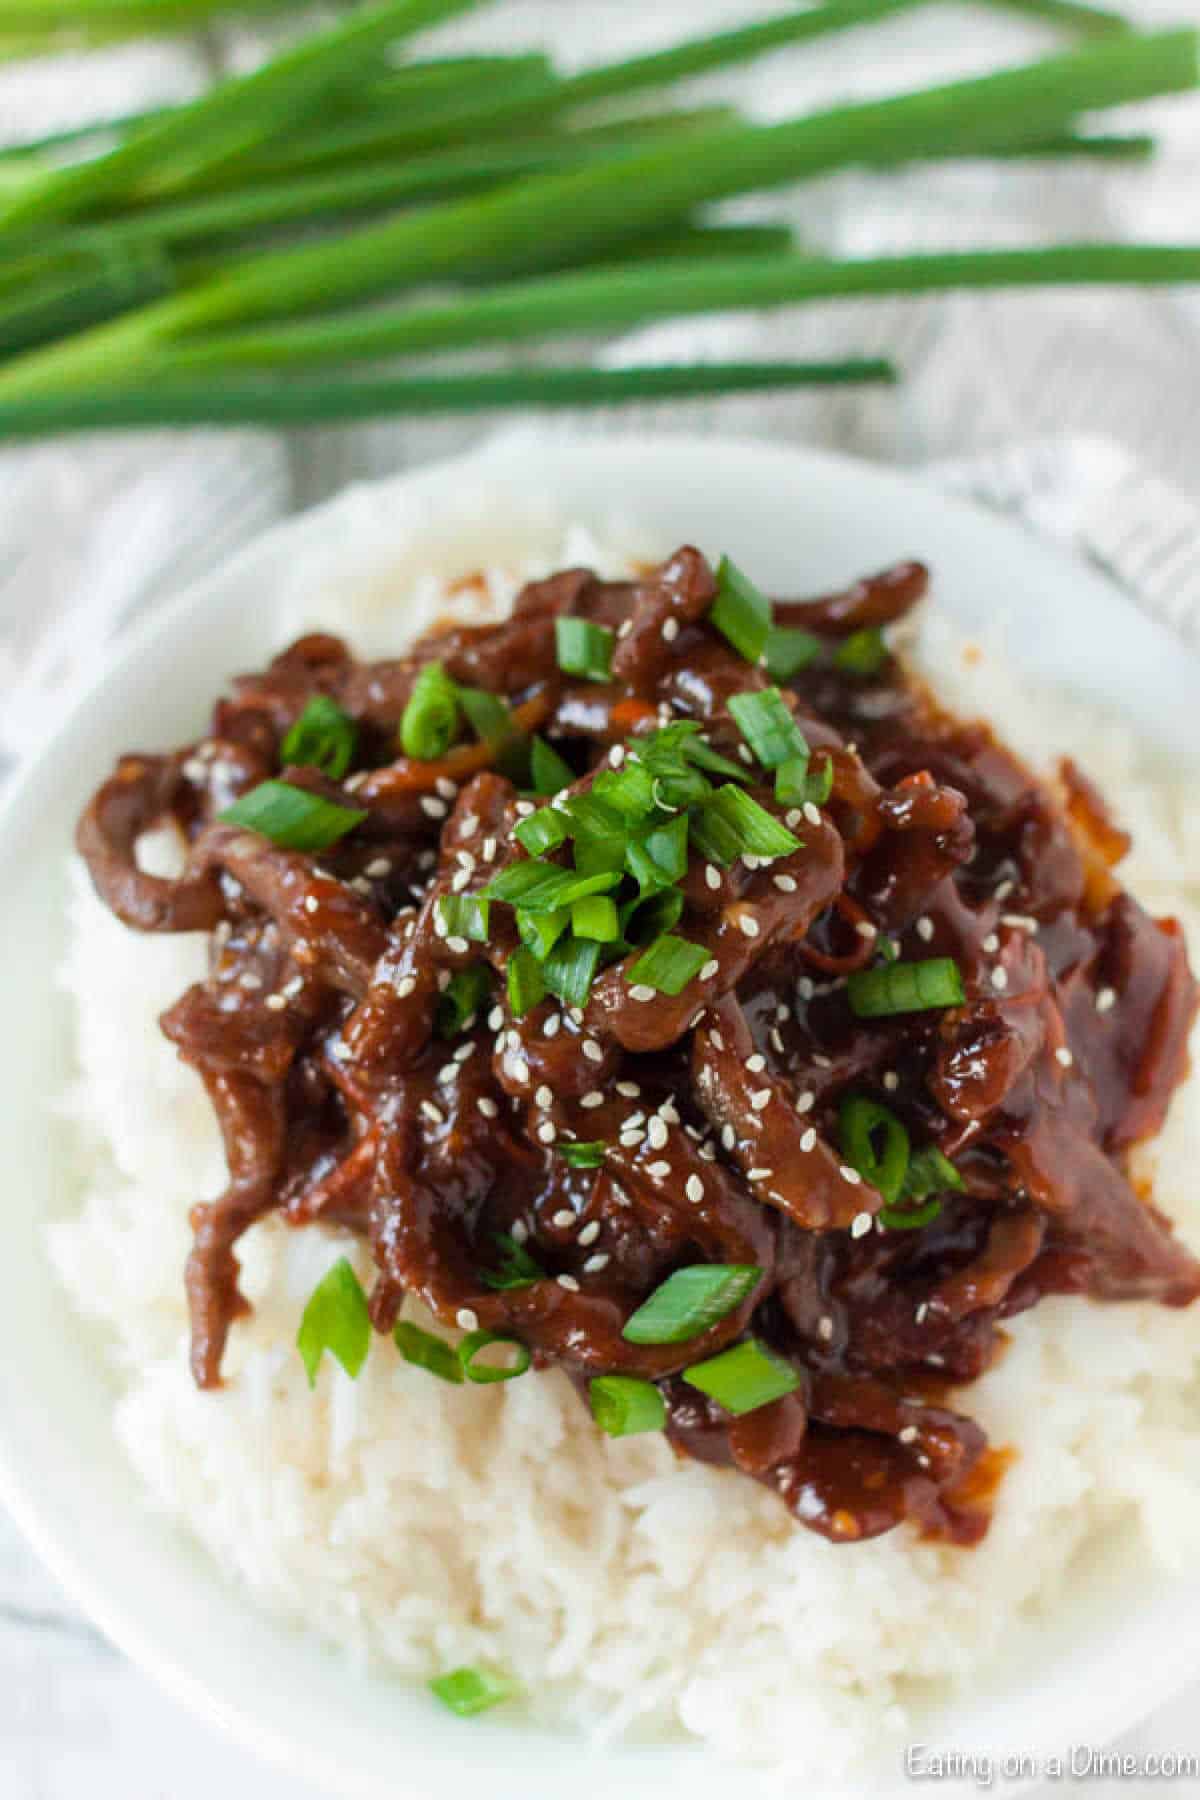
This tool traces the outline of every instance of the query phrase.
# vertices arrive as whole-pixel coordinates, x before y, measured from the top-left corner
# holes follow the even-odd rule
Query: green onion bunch
[[[300,423],[534,405],[596,405],[636,399],[896,379],[886,358],[611,369],[567,366],[484,369],[466,375],[396,368],[396,359],[627,327],[716,308],[796,305],[842,297],[1020,285],[1185,282],[1200,278],[1200,245],[1080,244],[849,260],[807,255],[778,225],[732,226],[711,217],[713,203],[857,165],[885,170],[907,162],[973,156],[1146,156],[1150,140],[1095,130],[1092,114],[1197,84],[1197,32],[1185,29],[1141,33],[1084,0],[991,0],[1050,17],[1075,39],[1057,55],[996,73],[758,124],[721,105],[681,106],[670,90],[680,80],[886,18],[939,0],[827,0],[641,55],[563,73],[536,47],[491,55],[411,55],[410,39],[481,4],[481,0],[375,0],[193,101],[79,128],[0,155],[0,439],[58,431],[197,423]],[[215,7],[205,0],[0,0],[0,43],[23,45],[65,27],[104,36],[154,25],[193,26]]]

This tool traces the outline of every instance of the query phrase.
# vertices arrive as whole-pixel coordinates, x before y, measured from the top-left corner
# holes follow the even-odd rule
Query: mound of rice
[[[235,1329],[222,1392],[198,1394],[188,1374],[182,1274],[190,1204],[224,1185],[219,1137],[200,1084],[159,1034],[155,1017],[203,968],[202,940],[137,937],[109,917],[77,869],[64,980],[78,1011],[78,1077],[68,1102],[89,1170],[76,1215],[53,1228],[53,1256],[75,1304],[107,1327],[118,1369],[117,1432],[157,1503],[193,1529],[228,1576],[263,1605],[414,1681],[465,1662],[494,1661],[519,1676],[535,1714],[601,1739],[652,1732],[690,1735],[726,1754],[832,1778],[905,1731],[909,1697],[965,1688],[1029,1609],[1050,1608],[1079,1547],[1116,1522],[1132,1522],[1155,1555],[1179,1566],[1200,1554],[1200,1312],[1049,1301],[1011,1324],[1012,1348],[964,1400],[997,1444],[1017,1447],[984,1546],[966,1553],[922,1543],[907,1529],[861,1546],[837,1549],[794,1524],[777,1500],[746,1479],[677,1460],[656,1437],[612,1442],[597,1432],[560,1373],[535,1374],[503,1387],[446,1387],[377,1342],[357,1383],[327,1358],[313,1394],[293,1345],[302,1304],[327,1266],[345,1252],[369,1275],[361,1251],[332,1235],[262,1224],[243,1242],[244,1281],[255,1315]],[[1125,730],[1084,707],[1032,693],[989,654],[968,653],[932,611],[917,627],[911,652],[952,707],[1004,720],[1005,736],[1039,767],[1072,752],[1137,829],[1126,880],[1154,910],[1179,914],[1200,948],[1200,818],[1182,774],[1153,768]],[[1193,1076],[1147,1160],[1159,1203],[1200,1251],[1200,1078]],[[446,608],[446,589],[430,577],[392,615],[391,646]],[[480,617],[507,603],[522,568],[452,596],[452,610]],[[584,559],[615,575],[614,559],[573,532],[546,568]],[[373,651],[351,599],[323,624]]]

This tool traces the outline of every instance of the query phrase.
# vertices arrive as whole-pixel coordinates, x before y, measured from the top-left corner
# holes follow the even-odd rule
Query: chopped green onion
[[[757,665],[765,653],[772,623],[772,603],[728,557],[722,557],[717,570],[718,593],[709,613],[709,620],[749,663]]]
[[[477,737],[494,750],[500,750],[516,735],[510,709],[502,698],[486,690],[460,687],[456,688],[458,701]]]
[[[736,1416],[754,1411],[788,1395],[801,1385],[801,1373],[758,1340],[751,1338],[685,1371],[682,1380],[716,1401],[726,1411]]]
[[[742,736],[761,764],[769,770],[808,755],[808,744],[778,688],[772,687],[759,692],[737,694],[730,697],[727,706]]]
[[[655,806],[654,775],[634,752],[619,770],[605,769],[597,776],[592,789],[592,794],[618,813],[623,822],[644,818],[652,812]]]
[[[578,675],[597,682],[607,682],[611,677],[611,663],[615,640],[614,632],[589,620],[572,617],[560,617],[555,620],[557,664],[565,673]]]
[[[650,1295],[626,1322],[621,1335],[626,1341],[641,1345],[658,1345],[684,1342],[702,1334],[739,1305],[753,1289],[763,1273],[758,1266],[745,1265],[697,1264],[676,1271]]]
[[[941,1212],[941,1201],[935,1198],[914,1209],[903,1206],[888,1206],[880,1209],[878,1219],[887,1229],[912,1230],[922,1228],[935,1220]]]
[[[624,834],[628,821],[624,813],[611,803],[602,782],[598,780],[591,790],[576,794],[562,804],[561,810],[570,821],[571,833],[575,840],[600,838],[605,839]]]
[[[462,1667],[430,1681],[430,1690],[448,1709],[460,1717],[473,1717],[511,1698],[516,1692],[515,1684],[506,1676],[480,1668]]]
[[[682,916],[684,909],[684,897],[677,887],[662,889],[645,897],[628,902],[620,911],[622,935],[626,942],[634,946],[646,945],[671,932]]]
[[[522,942],[539,962],[543,962],[571,921],[571,908],[562,908],[545,914],[528,912],[518,907],[516,914],[518,932]]]
[[[598,1140],[558,1140],[555,1145],[556,1152],[570,1167],[585,1169],[599,1168],[603,1164],[606,1148],[605,1142]]]
[[[347,808],[281,780],[266,780],[245,794],[219,816],[219,822],[243,827],[268,839],[279,848],[308,852],[326,850],[367,818],[367,811]]]
[[[727,867],[747,853],[772,858],[792,853],[801,847],[800,840],[744,791],[727,783],[715,792],[692,816],[690,824],[691,839],[700,856]]]
[[[341,1258],[330,1269],[314,1289],[305,1307],[297,1335],[297,1345],[307,1373],[310,1388],[315,1386],[323,1354],[328,1350],[352,1379],[357,1377],[368,1355],[371,1328],[367,1299],[360,1282],[348,1260]]]
[[[843,672],[867,679],[878,673],[887,661],[889,651],[879,627],[865,627],[850,634],[839,646],[833,657],[833,665]]]
[[[616,941],[620,935],[618,915],[615,903],[607,895],[592,895],[575,902],[571,909],[571,926],[577,937],[594,939],[602,944]]]
[[[954,1191],[965,1191],[966,1184],[958,1170],[936,1146],[929,1145],[914,1153],[910,1161],[903,1191],[904,1199],[923,1200],[932,1194]]]
[[[507,966],[507,989],[510,1009],[516,1018],[522,1017],[543,999],[546,991],[541,964],[528,948],[520,947],[509,956]]]
[[[606,892],[616,887],[620,878],[615,871],[602,871],[592,875],[580,875],[577,870],[561,868],[552,864],[540,864],[545,879],[528,887],[521,901],[522,910],[528,913],[543,913],[556,911],[590,895]]]
[[[439,1036],[446,1039],[452,1038],[467,1027],[487,998],[490,988],[489,972],[484,964],[476,963],[467,968],[456,971],[439,997],[436,1016],[436,1027]]]
[[[965,995],[958,966],[952,958],[935,958],[920,962],[893,962],[881,967],[854,971],[847,979],[847,994],[853,1014],[861,1018],[881,1017],[964,1004]]]
[[[477,1384],[490,1384],[507,1381],[523,1375],[531,1366],[532,1354],[528,1347],[517,1339],[480,1329],[467,1334],[459,1344],[457,1353],[461,1369],[467,1380]],[[508,1363],[485,1362],[480,1360],[482,1353],[493,1346],[500,1346],[513,1353],[515,1360]]]
[[[400,745],[405,755],[418,760],[436,760],[444,756],[457,737],[459,726],[459,697],[457,687],[447,675],[440,662],[432,661],[424,666],[414,684],[400,724]]]
[[[544,807],[520,820],[512,833],[531,857],[541,856],[564,841],[569,834],[568,821],[558,809],[549,806]]]
[[[454,1347],[441,1338],[424,1330],[408,1321],[399,1321],[394,1328],[393,1335],[397,1347],[406,1362],[423,1369],[440,1379],[455,1384],[461,1384],[463,1377],[457,1353]]]
[[[626,844],[623,836],[607,838],[578,836],[575,840],[574,851],[575,864],[579,873],[588,875],[608,871],[620,875],[624,870],[626,858]]]
[[[567,1006],[583,1007],[586,1003],[600,961],[602,946],[594,940],[582,939],[571,934],[557,944],[543,966],[543,976],[547,987]]]
[[[438,917],[445,930],[446,939],[460,937],[483,944],[488,941],[489,901],[477,895],[451,894],[440,898],[437,904]]]
[[[649,833],[642,842],[632,841],[626,846],[625,860],[628,870],[638,882],[641,894],[645,896],[682,881],[687,869],[688,820],[685,814],[680,814],[667,824]]]
[[[525,1288],[545,1277],[545,1272],[522,1244],[509,1234],[498,1233],[495,1240],[501,1247],[502,1258],[500,1270],[495,1273],[483,1271],[480,1278],[487,1287],[499,1291],[512,1291]]]
[[[630,985],[644,985],[671,996],[678,996],[710,959],[706,949],[671,934],[664,934],[656,939],[627,973]]]
[[[663,1430],[666,1420],[666,1405],[661,1391],[653,1383],[638,1378],[615,1375],[592,1378],[588,1389],[593,1418],[602,1431],[612,1438]]]
[[[829,798],[833,785],[833,763],[828,754],[819,769],[813,769],[806,757],[783,763],[776,771],[775,796],[781,804],[802,805],[810,802],[818,806],[823,805]]]
[[[839,1117],[840,1144],[845,1161],[877,1190],[888,1205],[894,1203],[902,1193],[910,1157],[910,1140],[905,1126],[888,1108],[863,1096],[850,1095],[842,1100]],[[882,1134],[882,1148],[877,1150],[876,1141]]]
[[[767,671],[774,681],[786,681],[815,660],[821,652],[821,640],[811,633],[799,628],[775,627],[768,634],[765,654]]]
[[[706,772],[722,774],[730,778],[743,781],[749,779],[745,768],[718,753],[706,743],[701,725],[695,720],[677,720],[644,736],[628,738],[626,742],[630,755],[657,777],[676,775],[689,764]]]
[[[553,796],[572,784],[576,778],[574,772],[566,761],[542,737],[534,735],[531,746],[531,762],[532,784],[534,792],[542,796]]]
[[[357,739],[357,728],[354,722],[329,695],[319,694],[311,698],[284,738],[281,747],[282,764],[315,767],[332,780],[340,780],[346,773],[352,761]]]
[[[527,895],[535,892],[547,882],[556,879],[563,872],[555,865],[532,859],[510,864],[494,877],[483,891],[484,896],[490,900],[498,900],[514,906],[523,905]]]

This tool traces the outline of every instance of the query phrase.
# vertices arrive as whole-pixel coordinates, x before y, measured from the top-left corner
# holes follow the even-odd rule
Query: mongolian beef
[[[309,1301],[299,1338],[311,1375],[326,1348],[355,1374],[375,1325],[408,1360],[447,1380],[504,1380],[550,1364],[564,1368],[606,1432],[664,1431],[682,1453],[742,1470],[778,1492],[801,1523],[837,1541],[867,1539],[910,1518],[929,1534],[968,1544],[982,1535],[999,1455],[949,1399],[1000,1354],[1004,1321],[1051,1294],[1185,1306],[1200,1294],[1200,1269],[1124,1171],[1130,1147],[1158,1130],[1184,1067],[1196,993],[1178,926],[1150,918],[1111,874],[1128,844],[1083,774],[1067,763],[1051,792],[982,726],[952,718],[903,669],[881,635],[924,595],[927,571],[907,563],[829,597],[771,605],[740,570],[685,548],[639,581],[606,582],[579,568],[528,585],[503,623],[433,630],[404,658],[362,665],[336,637],[308,635],[217,703],[208,737],[174,754],[126,756],[84,813],[78,843],[106,905],[138,931],[211,933],[210,972],[165,1014],[162,1029],[203,1079],[222,1128],[231,1178],[223,1196],[195,1207],[187,1279],[195,1381],[216,1386],[229,1330],[239,1314],[237,1239],[265,1215],[361,1233],[377,1267],[369,1303],[348,1262],[337,1264]],[[163,823],[179,828],[185,864],[172,880],[141,868],[137,840]],[[406,1294],[420,1299],[450,1336],[398,1318]]]

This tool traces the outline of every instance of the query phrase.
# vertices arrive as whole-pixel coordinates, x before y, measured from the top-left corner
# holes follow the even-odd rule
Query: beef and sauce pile
[[[1200,1295],[1200,1268],[1125,1172],[1130,1147],[1158,1130],[1184,1067],[1196,995],[1179,926],[1150,918],[1111,873],[1128,844],[1086,778],[1068,762],[1052,791],[980,725],[950,717],[898,663],[881,634],[925,593],[926,570],[908,563],[821,599],[771,604],[739,569],[685,548],[639,580],[609,582],[575,568],[527,586],[502,623],[440,625],[399,659],[361,664],[337,637],[307,635],[216,704],[208,737],[171,755],[127,755],[84,813],[78,841],[102,899],[135,930],[210,933],[210,971],[163,1016],[163,1030],[204,1081],[225,1137],[229,1188],[196,1208],[187,1277],[195,1381],[214,1387],[240,1298],[235,1245],[265,1215],[362,1234],[376,1266],[369,1300],[345,1261],[313,1296],[301,1335],[357,1370],[369,1322],[436,1377],[495,1381],[557,1363],[612,1435],[662,1429],[680,1452],[744,1471],[778,1492],[801,1523],[837,1541],[868,1539],[910,1518],[927,1534],[969,1544],[983,1534],[997,1453],[950,1400],[1000,1353],[1004,1321],[1053,1293],[1184,1306]],[[138,838],[172,822],[185,846],[182,873],[165,880],[138,865]],[[399,1318],[405,1295],[418,1297],[448,1337]]]

